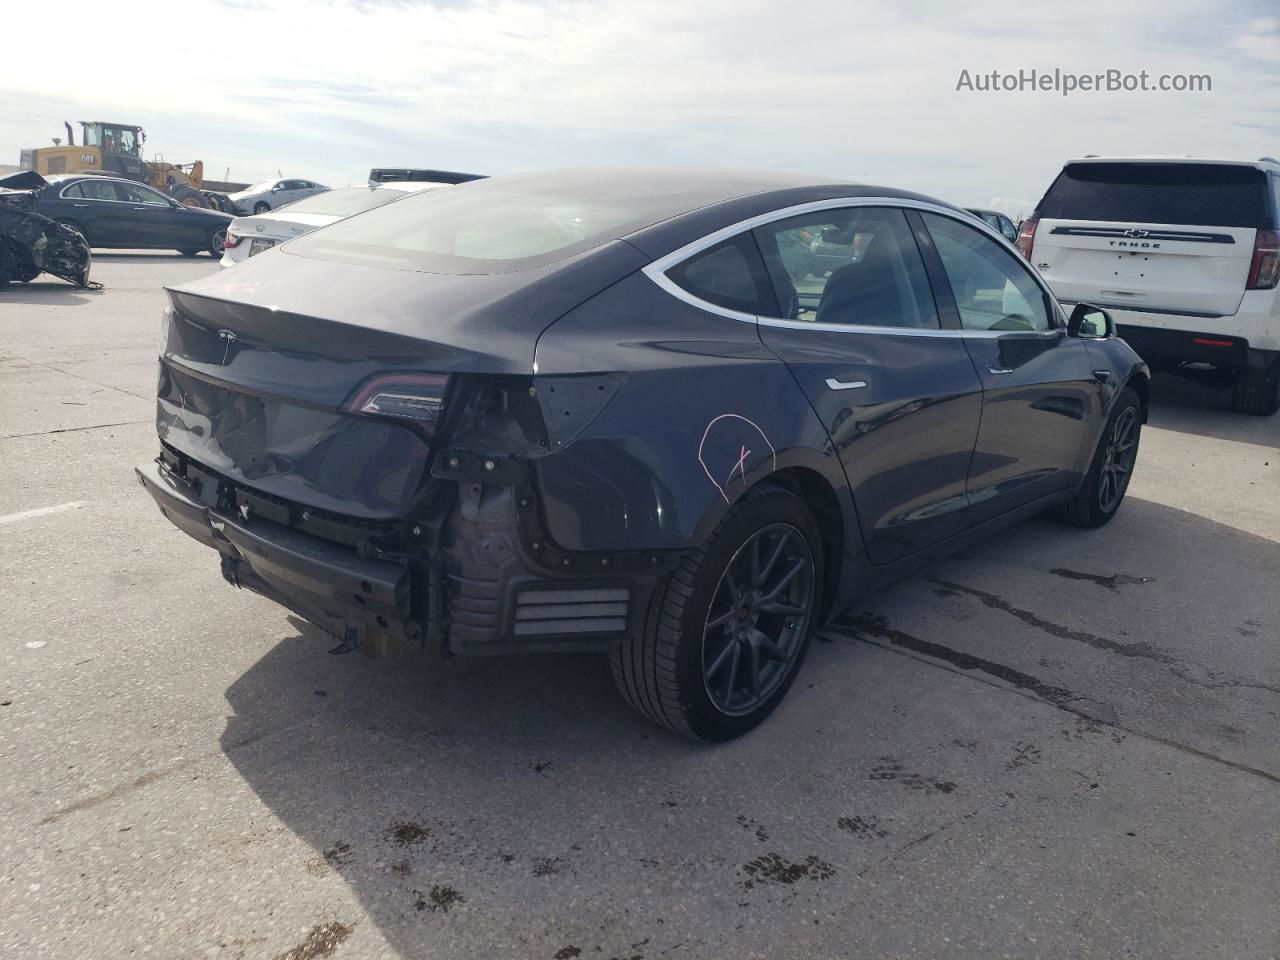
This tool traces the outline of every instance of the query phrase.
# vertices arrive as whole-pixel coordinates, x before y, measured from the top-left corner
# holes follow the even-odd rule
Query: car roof
[[[1251,159],[1219,157],[1205,157],[1190,155],[1156,154],[1139,155],[1109,156],[1088,155],[1068,160],[1066,164],[1095,163],[1191,163],[1245,166],[1280,174],[1280,161],[1270,157]]]
[[[990,215],[1003,217],[1007,219],[1011,219],[1008,214],[992,209],[987,208],[965,207],[965,211],[978,215]]]

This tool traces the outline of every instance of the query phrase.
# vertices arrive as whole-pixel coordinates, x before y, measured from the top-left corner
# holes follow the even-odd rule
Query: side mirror
[[[1067,325],[1067,336],[1094,339],[1103,339],[1116,336],[1116,327],[1113,319],[1107,311],[1093,305],[1081,302],[1076,304],[1070,315]]]

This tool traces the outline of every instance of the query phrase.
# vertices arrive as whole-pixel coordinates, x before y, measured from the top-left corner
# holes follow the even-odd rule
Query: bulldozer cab
[[[142,146],[145,141],[145,132],[140,126],[81,121],[84,146],[98,146],[107,154],[126,155],[141,159],[142,155]]]
[[[95,121],[81,121],[82,133],[82,158],[87,168],[140,181],[148,181],[148,168],[142,157],[142,149],[146,134],[139,126]],[[100,154],[100,161],[96,163],[91,159],[95,153]]]

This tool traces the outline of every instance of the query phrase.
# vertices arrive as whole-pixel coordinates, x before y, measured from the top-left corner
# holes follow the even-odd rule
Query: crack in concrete
[[[1169,667],[1171,674],[1188,683],[1208,689],[1235,687],[1259,690],[1280,695],[1280,687],[1235,676],[1229,673],[1216,671],[1201,662],[1177,657],[1145,642],[1127,643],[1061,625],[1045,619],[1030,611],[1019,608],[998,596],[969,586],[930,578],[930,582],[954,593],[967,594],[976,598],[989,608],[1007,613],[1055,637],[1072,640],[1109,652],[1132,658],[1148,659]],[[1194,675],[1194,671],[1203,672],[1203,678]]]
[[[56,428],[50,430],[0,436],[0,441],[12,439],[26,438],[74,432],[78,432],[130,425],[150,424],[154,420],[150,418],[145,420],[116,422],[104,424],[98,424],[68,428]]]
[[[829,639],[860,642],[938,669],[944,670],[1008,693],[1048,705],[1080,717],[1117,729],[1134,736],[1280,785],[1280,775],[1219,756],[1208,751],[1127,726],[1113,716],[1109,718],[1085,707],[1084,704],[1108,706],[1084,697],[1056,701],[1036,695],[1033,689],[1017,686],[1012,687],[999,684],[959,667],[952,658],[943,658],[946,662],[940,663],[935,659],[926,659],[914,648],[899,650],[869,637],[854,633],[850,638],[839,634],[828,635]],[[957,653],[941,645],[910,638],[925,646]],[[895,631],[902,636],[911,637],[899,631]],[[960,654],[960,658],[968,658],[967,654]]]

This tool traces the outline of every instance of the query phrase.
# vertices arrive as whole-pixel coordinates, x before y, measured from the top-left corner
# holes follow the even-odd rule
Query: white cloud
[[[180,23],[157,19],[149,4],[130,10],[93,1],[60,7],[60,18],[79,25],[46,44],[9,44],[0,72],[0,159],[62,134],[61,120],[100,117],[146,125],[149,147],[172,160],[204,159],[210,176],[251,180],[281,170],[334,182],[361,181],[371,165],[412,164],[489,172],[601,162],[691,162],[793,169],[907,187],[962,203],[995,205],[988,197],[1038,197],[1066,157],[1087,153],[1269,153],[1280,130],[1275,63],[1242,62],[1231,50],[1270,41],[1262,3],[1208,20],[1195,0],[1118,4],[1111,0],[1081,0],[1068,4],[922,2],[901,7],[863,0],[824,0],[803,4],[749,0],[636,0],[306,3],[301,0],[188,0]],[[959,72],[1055,68],[1082,73],[1106,69],[1213,75],[1212,94],[956,93]]]

